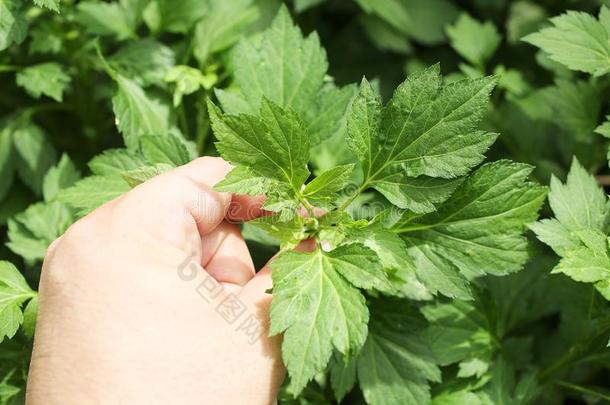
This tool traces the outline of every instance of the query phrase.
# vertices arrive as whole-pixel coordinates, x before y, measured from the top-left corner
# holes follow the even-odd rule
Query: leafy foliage
[[[283,334],[282,355],[289,373],[279,403],[458,404],[559,404],[572,397],[590,402],[608,400],[610,265],[608,186],[610,10],[591,0],[571,2],[408,0],[369,1],[281,0],[118,0],[112,1],[0,0],[0,260],[0,404],[22,404],[38,303],[36,288],[47,247],[80,217],[159,174],[204,155],[221,156],[235,167],[215,188],[233,194],[265,195],[267,215],[241,225],[254,260],[261,265],[274,255],[270,334]],[[304,240],[314,240],[312,251],[295,250]]]

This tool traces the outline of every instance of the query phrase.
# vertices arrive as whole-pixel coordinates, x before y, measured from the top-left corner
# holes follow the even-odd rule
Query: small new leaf
[[[463,57],[474,66],[483,67],[495,52],[501,41],[501,37],[493,23],[489,22],[481,23],[474,19],[469,14],[462,14],[455,24],[447,27],[447,34],[450,40],[451,46]]]

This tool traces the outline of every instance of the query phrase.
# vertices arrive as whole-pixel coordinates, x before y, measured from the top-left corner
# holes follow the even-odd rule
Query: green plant
[[[274,253],[271,334],[284,333],[282,350],[289,376],[280,398],[281,403],[456,404],[560,404],[573,397],[595,403],[610,400],[610,356],[608,198],[601,186],[608,185],[609,92],[610,18],[609,9],[592,1],[565,2],[297,0],[285,6],[274,0],[190,0],[50,1],[0,0],[0,224],[4,241],[0,257],[16,264],[0,263],[0,404],[22,402],[36,314],[38,274],[48,245],[81,216],[156,175],[204,155],[220,155],[236,167],[215,189],[238,194],[267,195],[264,207],[273,214],[241,225],[255,261],[263,263]],[[305,253],[292,250],[304,240],[315,240],[315,249]]]

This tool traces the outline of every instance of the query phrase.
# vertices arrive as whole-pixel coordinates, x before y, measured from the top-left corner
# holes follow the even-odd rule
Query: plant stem
[[[369,186],[368,182],[364,182],[358,189],[355,193],[351,195],[348,199],[344,201],[338,209],[339,211],[343,211]]]
[[[559,386],[565,388],[578,392],[588,395],[594,396],[598,398],[610,401],[610,395],[600,392],[596,391],[592,389],[574,384],[564,381],[555,381],[554,384]]]

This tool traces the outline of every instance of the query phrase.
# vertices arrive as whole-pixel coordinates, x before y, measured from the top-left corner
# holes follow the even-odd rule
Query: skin
[[[280,336],[268,338],[268,315],[271,298],[266,292],[272,285],[268,266],[256,274],[250,254],[235,222],[260,217],[262,199],[212,192],[212,186],[225,177],[232,167],[221,159],[205,157],[152,179],[119,198],[106,204],[80,220],[49,248],[43,266],[39,291],[39,313],[27,392],[28,404],[268,404],[274,402],[285,374],[280,355]],[[227,311],[228,303],[237,303],[238,311]]]

